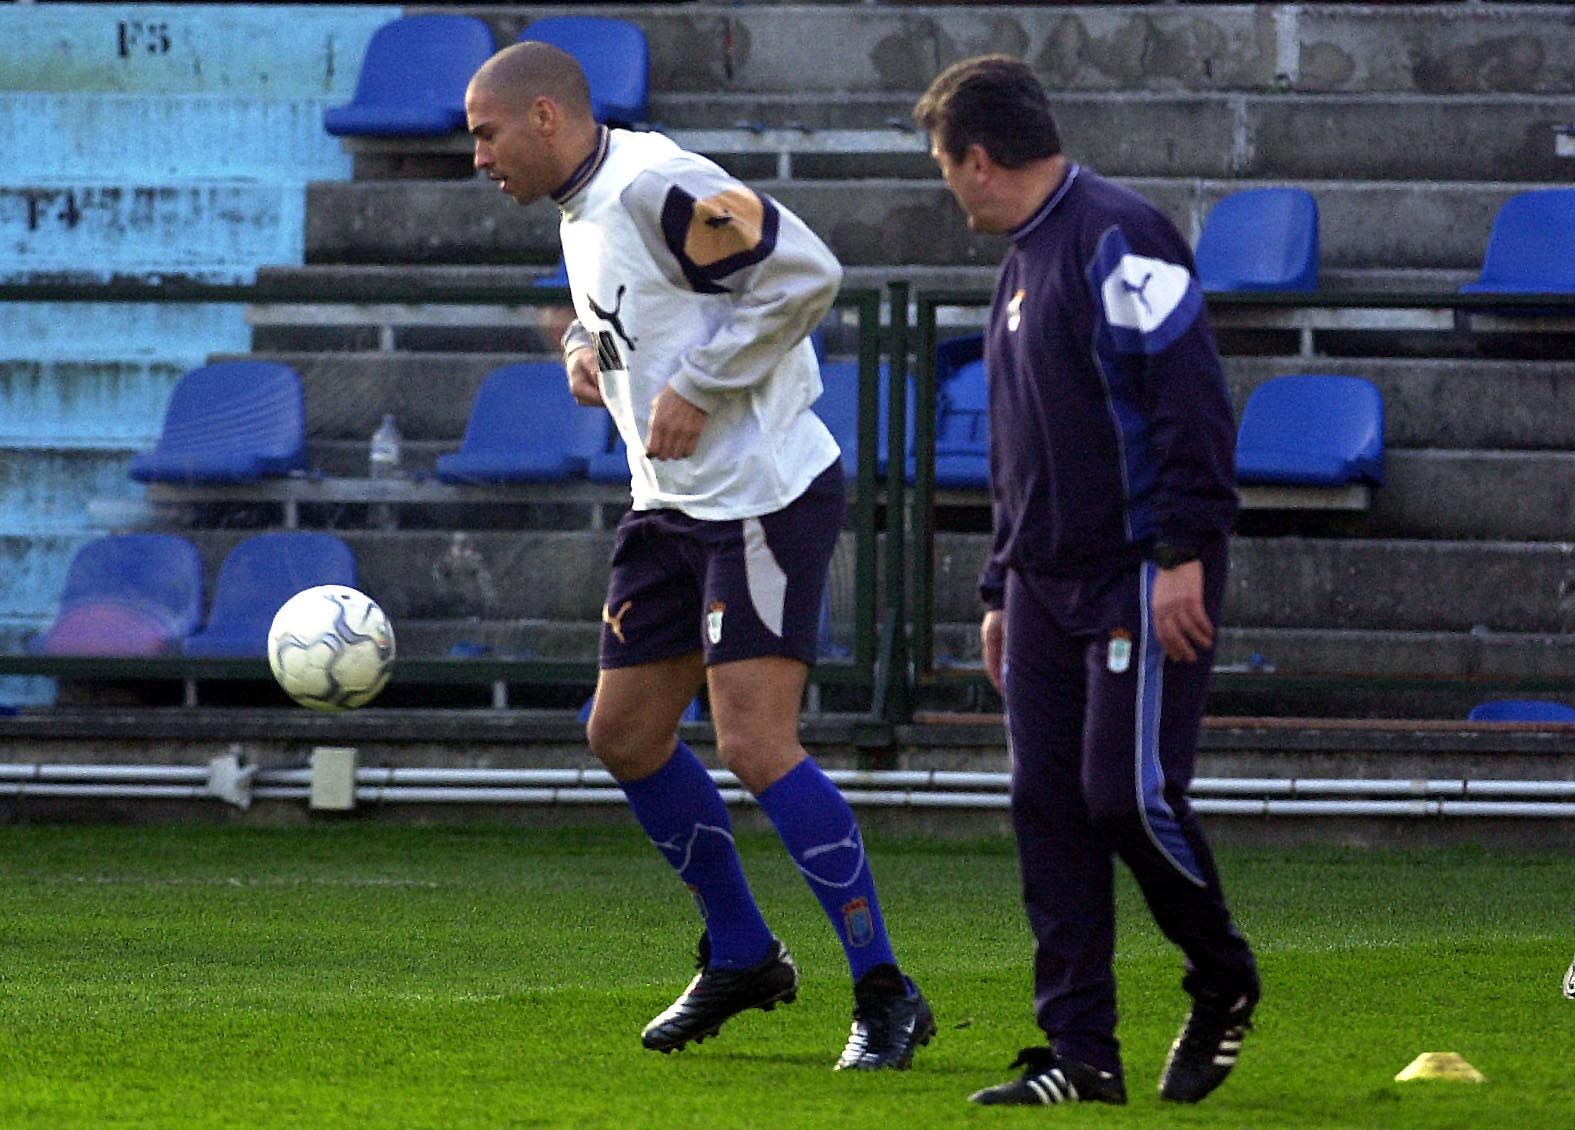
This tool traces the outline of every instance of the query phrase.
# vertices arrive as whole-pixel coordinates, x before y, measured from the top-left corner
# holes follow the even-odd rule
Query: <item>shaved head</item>
[[[534,40],[515,43],[489,58],[471,78],[465,100],[468,128],[475,141],[475,165],[517,202],[524,204],[553,193],[596,150],[601,130],[593,116],[586,77],[575,57],[556,47]]]
[[[526,106],[542,96],[556,103],[565,113],[589,117],[591,112],[589,89],[583,70],[572,55],[549,44],[533,41],[522,41],[501,50],[482,65],[471,80],[471,90],[483,90],[515,106]]]

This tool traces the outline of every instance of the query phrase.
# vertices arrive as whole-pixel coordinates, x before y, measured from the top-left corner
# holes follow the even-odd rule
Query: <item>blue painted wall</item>
[[[302,262],[306,183],[350,176],[349,156],[320,128],[324,108],[349,100],[372,31],[403,12],[398,6],[131,4],[0,5],[0,280],[188,275],[216,281],[252,279],[260,266]],[[177,377],[215,353],[245,353],[251,346],[243,308],[218,306],[0,303],[0,648],[12,648],[51,619],[70,558],[82,544],[107,530],[92,503],[141,497],[124,472],[131,453],[153,443]],[[45,703],[53,694],[48,680],[0,680],[0,702]]]

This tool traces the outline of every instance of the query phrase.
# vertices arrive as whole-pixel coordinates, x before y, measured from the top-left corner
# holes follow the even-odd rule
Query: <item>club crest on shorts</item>
[[[873,940],[874,934],[873,918],[867,898],[859,897],[848,902],[841,908],[844,921],[846,935],[850,944],[854,946],[865,946]]]
[[[1111,631],[1107,644],[1107,669],[1114,674],[1121,674],[1129,670],[1132,654],[1132,637],[1130,632],[1123,628],[1117,628]]]
[[[706,616],[706,631],[709,642],[714,645],[719,643],[721,639],[723,618],[725,611],[725,602],[713,602],[709,607]]]

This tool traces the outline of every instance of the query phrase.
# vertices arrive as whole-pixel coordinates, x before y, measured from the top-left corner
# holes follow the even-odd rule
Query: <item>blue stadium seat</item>
[[[982,334],[975,333],[943,340],[936,345],[937,417],[936,430],[935,483],[939,488],[987,489],[989,485],[988,462],[988,398]]]
[[[565,260],[560,256],[555,267],[550,275],[543,276],[533,280],[531,285],[542,287],[569,287],[569,282]]]
[[[1368,380],[1356,376],[1294,375],[1271,378],[1253,390],[1242,413],[1237,446],[1237,475],[1239,483],[1336,487],[1357,483],[1383,484],[1384,408],[1380,391]]]
[[[1468,720],[1477,721],[1575,722],[1575,708],[1560,702],[1544,700],[1492,700],[1480,703],[1471,708],[1468,715]]]
[[[850,480],[857,477],[859,445],[859,365],[853,360],[821,360],[823,392],[811,408],[826,425],[839,445],[845,476]],[[889,424],[888,365],[882,361],[878,373],[879,384],[877,428],[877,475],[883,476],[887,473],[889,444],[888,437]],[[913,385],[910,377],[906,400],[909,449],[908,481],[912,482]]]
[[[981,359],[966,363],[938,390],[935,477],[936,486],[970,489],[987,489],[989,485],[988,449],[988,400],[985,363]]]
[[[471,76],[497,49],[490,27],[475,16],[452,14],[425,14],[399,17],[376,29],[369,42],[352,99],[348,105],[326,109],[323,124],[328,133],[337,136],[422,137],[445,135],[467,127],[463,98]]]
[[[521,32],[518,40],[546,42],[573,55],[585,71],[591,94],[593,116],[604,124],[628,126],[648,121],[649,46],[644,32],[638,25],[622,19],[595,16],[565,15],[547,17],[530,22]]]
[[[1465,293],[1575,293],[1575,188],[1553,188],[1528,191],[1514,195],[1505,202],[1494,219],[1479,279],[1460,287]]]
[[[184,537],[167,534],[114,534],[88,543],[75,553],[68,571],[56,618],[48,629],[27,641],[27,651],[42,655],[143,656],[180,652],[184,640],[201,624],[203,604],[203,565],[196,547]]]
[[[1319,241],[1319,216],[1315,198],[1302,188],[1272,187],[1237,191],[1222,198],[1206,216],[1194,257],[1202,289],[1207,292],[1258,291],[1315,291],[1318,285]]]
[[[358,585],[355,554],[343,540],[326,532],[280,531],[257,534],[234,545],[220,566],[206,625],[186,639],[184,650],[187,656],[266,657],[268,630],[279,607],[295,593],[320,584]]]
[[[306,429],[304,396],[299,374],[290,365],[259,361],[231,361],[205,365],[187,372],[177,383],[165,414],[161,436],[152,450],[134,455],[128,469],[132,479],[144,482],[219,483],[250,482],[306,469]]]
[[[586,476],[590,458],[604,449],[608,422],[606,411],[579,406],[568,393],[563,364],[553,361],[510,364],[495,369],[481,382],[459,450],[436,459],[436,478],[449,483],[553,482]]]

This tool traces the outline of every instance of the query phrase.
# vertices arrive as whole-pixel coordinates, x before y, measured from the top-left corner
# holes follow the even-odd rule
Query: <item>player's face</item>
[[[528,204],[550,193],[561,182],[541,129],[536,106],[521,108],[511,104],[486,87],[473,85],[467,93],[466,104],[468,127],[474,141],[474,164],[519,204]]]

